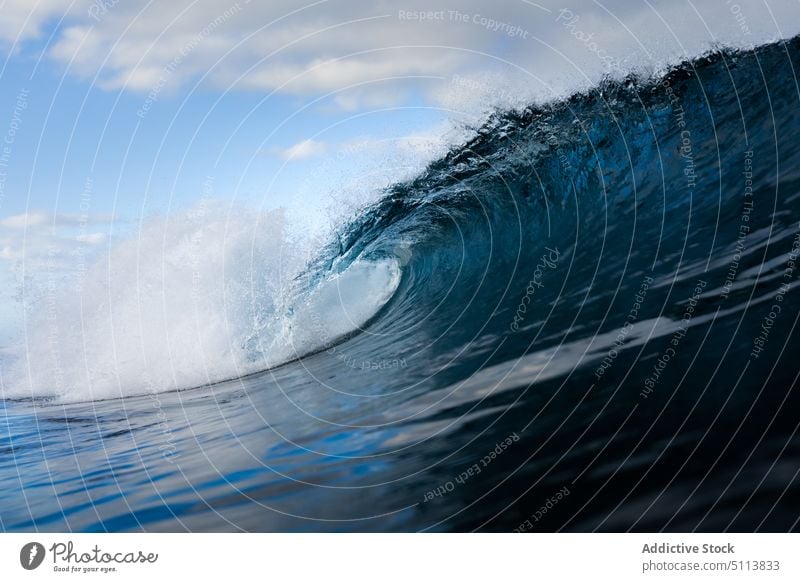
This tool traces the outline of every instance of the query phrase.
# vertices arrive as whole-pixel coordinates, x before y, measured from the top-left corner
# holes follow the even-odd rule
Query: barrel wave
[[[798,529],[798,349],[800,222],[800,38],[746,50],[720,50],[651,77],[614,78],[566,99],[493,115],[474,135],[412,180],[395,185],[336,232],[335,236],[265,301],[240,294],[247,316],[226,338],[224,350],[236,363],[198,381],[161,383],[168,388],[56,397],[4,384],[8,434],[0,434],[0,499],[26,498],[25,506],[4,504],[2,527],[7,530],[486,531],[785,531]]]

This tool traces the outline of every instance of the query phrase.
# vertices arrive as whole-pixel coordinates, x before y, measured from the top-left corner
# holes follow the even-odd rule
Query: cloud
[[[613,69],[656,69],[672,61],[696,54],[716,43],[746,45],[796,34],[800,29],[797,0],[768,0],[765,5],[740,2],[735,7],[719,0],[695,0],[691,5],[677,0],[605,0],[573,0],[566,11],[562,2],[513,0],[498,3],[485,0],[442,0],[434,6],[421,0],[405,0],[402,5],[386,0],[366,4],[356,0],[332,0],[300,5],[292,0],[196,2],[192,0],[154,3],[143,0],[98,0],[75,7],[65,0],[5,0],[0,37],[10,42],[38,37],[47,22],[63,20],[45,54],[74,74],[97,80],[100,87],[143,93],[179,89],[197,81],[219,88],[317,96],[333,91],[332,104],[352,110],[382,101],[390,94],[407,101],[423,94],[427,102],[443,107],[480,109],[511,96],[515,99],[545,98],[596,80]],[[476,79],[482,86],[469,88],[453,79]]]
[[[0,220],[0,226],[2,227],[14,229],[25,229],[30,227],[34,227],[46,225],[48,221],[48,216],[44,213],[29,213],[16,215]]]
[[[89,225],[104,224],[109,224],[115,221],[113,215],[105,214],[55,214],[39,211],[30,212],[11,216],[0,220],[0,227],[14,230],[42,227],[60,228],[63,227],[84,227]]]
[[[309,139],[307,139],[285,149],[275,149],[271,151],[282,159],[289,161],[297,160],[312,157],[323,154],[327,151],[327,146],[325,143]]]
[[[99,233],[84,234],[78,235],[75,239],[80,243],[84,243],[90,245],[98,245],[106,242],[108,238],[106,234],[98,232]]]
[[[108,249],[108,245],[111,240],[110,225],[121,222],[110,214],[96,213],[72,214],[54,213],[42,210],[34,210],[0,219],[0,321],[0,335],[18,322],[22,312],[14,303],[31,304],[45,291],[62,282],[78,282],[96,257]]]
[[[0,219],[0,260],[13,265],[25,265],[26,271],[31,272],[38,270],[53,272],[74,270],[76,262],[83,262],[97,248],[108,241],[108,234],[102,231],[102,227],[112,224],[115,220],[114,216],[109,214],[55,214],[45,211],[33,211],[26,213],[15,215]]]
[[[0,18],[0,40],[12,45],[41,37],[45,23],[67,16],[76,11],[71,0],[37,0],[32,2],[24,0],[5,0],[2,4],[2,18]]]
[[[6,236],[0,236],[0,261],[15,262],[24,262],[26,267],[29,271],[41,269],[52,271],[71,266],[75,258],[86,257],[83,253],[102,244],[108,240],[107,234],[98,232],[71,236],[36,231],[24,237],[20,235]]]

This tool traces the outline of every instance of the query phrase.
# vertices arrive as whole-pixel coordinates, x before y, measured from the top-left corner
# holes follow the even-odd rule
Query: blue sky
[[[134,232],[149,214],[179,212],[206,195],[265,208],[287,207],[315,229],[325,222],[325,214],[349,195],[356,205],[389,181],[411,174],[462,136],[461,126],[478,122],[494,106],[506,107],[554,97],[597,81],[602,75],[652,71],[718,44],[747,46],[798,33],[797,0],[743,3],[721,0],[531,2],[527,1],[362,2],[330,0],[305,4],[280,0],[264,3],[241,0],[150,2],[141,0],[41,1],[3,0],[0,7],[0,345],[11,341],[22,313],[16,301],[25,279],[60,272],[77,252],[95,254]]]

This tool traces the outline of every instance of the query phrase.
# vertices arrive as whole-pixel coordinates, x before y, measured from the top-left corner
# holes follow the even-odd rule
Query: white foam
[[[399,285],[401,273],[398,263],[394,260],[384,260],[379,262],[356,261],[343,272],[328,277],[307,294],[299,298],[291,308],[291,316],[278,318],[279,329],[260,334],[263,355],[269,365],[280,363],[331,345],[339,338],[362,328],[391,298]]]
[[[284,212],[255,212],[250,209],[234,210],[222,203],[204,201],[186,213],[148,220],[134,237],[120,242],[88,268],[79,285],[47,290],[27,318],[20,344],[21,356],[2,377],[2,397],[54,396],[65,401],[94,400],[190,387],[251,373],[294,357],[362,326],[392,295],[400,278],[395,264],[358,262],[345,272],[328,278],[303,298],[289,297],[292,282],[305,264],[310,246],[292,235]],[[264,353],[252,353],[253,338]]]

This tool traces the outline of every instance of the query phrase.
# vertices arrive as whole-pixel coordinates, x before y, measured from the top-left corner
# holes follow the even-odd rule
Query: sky
[[[368,2],[332,0],[305,3],[293,1],[0,0],[0,345],[14,341],[28,281],[47,282],[136,232],[148,217],[184,211],[203,198],[217,198],[257,209],[286,208],[311,230],[322,228],[332,212],[351,211],[392,181],[408,177],[459,140],[493,110],[551,100],[594,84],[604,75],[651,74],[717,46],[747,47],[798,34],[800,0],[574,0],[570,2],[499,0]]]

